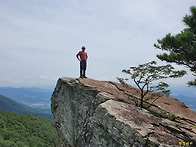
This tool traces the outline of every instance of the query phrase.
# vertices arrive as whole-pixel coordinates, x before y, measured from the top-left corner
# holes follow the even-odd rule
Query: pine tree
[[[173,35],[170,33],[160,40],[157,40],[158,43],[153,45],[157,48],[158,49],[159,49],[167,51],[169,53],[164,53],[156,56],[160,59],[160,60],[170,62],[175,63],[179,65],[184,65],[190,69],[193,73],[193,76],[196,76],[196,7],[191,7],[190,10],[191,11],[191,15],[186,15],[183,19],[183,21],[187,27],[182,31],[179,34]],[[193,80],[195,81],[190,81],[187,83],[191,86],[196,86],[196,79]]]

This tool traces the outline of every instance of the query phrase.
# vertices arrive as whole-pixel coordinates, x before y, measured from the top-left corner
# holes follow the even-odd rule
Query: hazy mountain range
[[[21,103],[15,101],[9,98],[5,97],[1,95],[0,96],[0,110],[8,111],[11,112],[26,113],[32,113],[34,111],[33,108],[27,106]]]
[[[0,87],[0,95],[4,96],[13,100],[22,103],[23,105],[30,106],[27,108],[36,108],[36,111],[40,113],[46,113],[51,114],[50,103],[51,103],[50,100],[54,88],[48,88],[46,89],[34,87],[33,88],[29,88],[21,87],[23,88],[4,87]],[[196,110],[196,87],[181,86],[177,86],[175,87],[170,87],[171,93],[170,97],[171,96],[185,103],[192,109]],[[32,111],[35,112],[35,109]],[[2,107],[1,104],[0,107]]]
[[[27,88],[23,87],[21,88],[5,87],[0,87],[0,94],[2,95],[10,98],[20,102],[23,103],[35,103],[40,101],[43,102],[50,102],[50,98],[52,93],[52,90],[50,89],[43,89],[34,87],[32,88]]]
[[[196,87],[181,86],[177,86],[175,87],[170,87],[171,93],[171,95],[169,96],[176,98],[180,101],[183,102],[188,105],[191,109],[196,110]]]
[[[0,110],[8,111],[11,112],[15,112],[23,114],[29,114],[43,117],[48,118],[53,120],[53,117],[51,113],[46,113],[40,109],[34,108],[28,106],[13,100],[4,96],[0,95]]]
[[[41,116],[48,118],[53,119],[53,118],[50,107],[50,99],[52,92],[53,91],[49,89],[31,88],[22,88],[4,87],[0,87],[0,110],[8,111],[13,112],[24,113],[36,115]]]

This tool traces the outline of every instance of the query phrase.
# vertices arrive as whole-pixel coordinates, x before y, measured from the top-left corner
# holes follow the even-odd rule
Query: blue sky
[[[190,7],[195,5],[195,0],[147,0],[149,1],[141,0],[98,0],[100,1],[87,0],[0,0],[0,86],[12,86],[16,87],[27,86],[34,86],[55,85],[58,78],[66,76],[75,78],[79,76],[79,63],[75,56],[82,46],[86,46],[86,50],[89,57],[88,62],[87,77],[95,79],[116,81],[116,77],[122,77],[121,69],[126,69],[131,66],[136,66],[154,60],[161,64],[166,64],[157,59],[156,55],[163,52],[155,49],[153,45],[157,39],[163,38],[168,33],[177,34],[185,28],[182,19],[186,14],[190,14]],[[174,85],[186,85],[186,82],[195,78],[190,74],[180,79],[169,80],[168,82]],[[178,69],[187,69],[182,66],[174,66]]]

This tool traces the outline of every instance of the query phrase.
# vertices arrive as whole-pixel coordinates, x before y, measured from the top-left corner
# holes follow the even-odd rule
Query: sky
[[[55,85],[59,77],[70,77],[75,78],[79,77],[79,62],[76,58],[76,54],[80,51],[82,46],[86,46],[86,51],[88,55],[87,73],[87,77],[99,80],[104,80],[117,81],[115,77],[122,77],[125,75],[120,71],[127,69],[131,66],[137,66],[149,62],[153,60],[157,61],[158,65],[166,64],[158,59],[156,55],[164,52],[154,48],[154,44],[157,40],[162,38],[169,33],[175,34],[179,33],[186,27],[182,21],[183,17],[190,14],[190,7],[196,5],[195,0],[136,0],[96,0],[27,0],[0,0],[0,86],[24,87],[45,86]],[[186,85],[187,80],[193,80],[194,78],[190,72],[189,74],[180,79],[174,79],[168,80],[169,84],[176,85]],[[184,69],[188,71],[188,69],[182,66],[177,66],[173,64],[177,69]]]

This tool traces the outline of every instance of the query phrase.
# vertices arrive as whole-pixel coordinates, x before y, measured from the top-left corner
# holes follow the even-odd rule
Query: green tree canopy
[[[192,71],[194,76],[196,76],[196,7],[191,7],[190,10],[191,11],[191,15],[186,15],[183,19],[183,21],[187,27],[182,31],[179,34],[173,35],[170,33],[168,34],[163,38],[159,40],[157,40],[158,43],[153,45],[158,49],[159,49],[167,51],[167,53],[165,53],[157,55],[158,58],[163,61],[171,62],[175,63],[179,65],[184,65],[188,67]],[[188,84],[194,86],[192,85],[196,86],[196,79],[193,81],[189,81]]]
[[[55,147],[56,145],[57,134],[55,126],[54,121],[44,118],[36,116],[34,116],[26,114],[19,114],[15,112],[11,112],[1,111],[0,109],[0,147]]]

